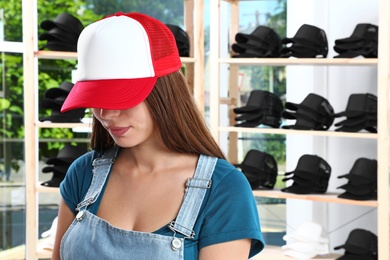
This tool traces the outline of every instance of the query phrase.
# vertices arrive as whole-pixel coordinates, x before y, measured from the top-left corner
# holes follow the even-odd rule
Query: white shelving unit
[[[234,43],[234,37],[238,31],[239,0],[231,0],[227,1],[217,0],[211,2],[210,11],[211,15],[210,28],[210,69],[211,81],[209,85],[213,86],[210,91],[210,126],[215,139],[220,143],[222,134],[229,135],[229,144],[228,157],[231,162],[237,163],[237,134],[242,133],[254,133],[277,134],[289,136],[296,135],[301,135],[317,137],[354,139],[356,142],[370,140],[376,143],[378,167],[378,199],[374,201],[364,201],[341,199],[334,193],[329,193],[322,195],[300,195],[275,191],[254,191],[254,196],[300,200],[308,203],[319,202],[355,205],[365,207],[373,207],[377,209],[377,227],[379,260],[390,260],[389,196],[390,122],[390,11],[390,3],[386,0],[379,0],[378,16],[379,20],[379,50],[378,59],[338,59],[328,58],[322,59],[272,58],[227,58],[221,50],[226,43],[221,43],[221,17],[230,18],[230,25],[229,29],[230,43]],[[237,86],[238,66],[325,66],[329,67],[338,66],[372,66],[377,68],[377,84],[376,88],[378,99],[378,133],[352,133],[329,131],[305,131],[265,128],[243,128],[221,125],[221,118],[229,118],[232,126],[234,116],[231,111],[233,107],[237,105],[238,95]],[[286,259],[281,250],[272,246],[270,250],[266,250],[254,259]],[[222,88],[221,83],[227,81],[221,79],[221,69],[228,67],[229,74],[228,85],[228,98],[221,93]],[[221,107],[228,105],[228,111],[226,115],[221,113]],[[229,9],[228,14],[222,12],[228,8],[221,10],[221,5],[229,5]],[[338,19],[333,15],[331,19]]]
[[[38,128],[60,128],[91,127],[87,124],[77,123],[47,123],[38,121],[38,109],[39,105],[38,94],[38,59],[77,59],[77,53],[69,52],[38,51],[37,46],[38,41],[37,32],[38,27],[37,10],[37,2],[29,0],[22,0],[23,20],[23,41],[24,49],[23,53],[24,67],[24,97],[25,125],[25,142],[26,188],[26,246],[14,250],[8,259],[29,259],[50,258],[51,253],[46,250],[41,250],[39,245],[38,222],[38,197],[41,193],[44,196],[50,196],[50,194],[59,192],[59,188],[49,188],[41,186],[38,179]],[[204,38],[203,27],[203,0],[184,0],[184,22],[186,31],[189,36],[191,45],[190,52],[190,57],[182,57],[181,59],[186,68],[186,76],[189,84],[192,88],[194,96],[202,113],[204,112],[204,87],[203,76],[204,72],[203,47]]]

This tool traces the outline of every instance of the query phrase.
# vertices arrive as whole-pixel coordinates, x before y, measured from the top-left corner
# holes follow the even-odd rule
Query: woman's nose
[[[120,110],[103,109],[100,109],[100,117],[103,119],[110,119],[119,115],[120,114]]]

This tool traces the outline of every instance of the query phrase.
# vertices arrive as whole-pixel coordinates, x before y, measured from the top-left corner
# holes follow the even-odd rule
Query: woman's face
[[[134,107],[128,109],[120,110],[101,109],[93,108],[92,111],[94,115],[101,123],[106,130],[110,133],[116,144],[122,147],[133,147],[145,142],[155,136],[153,131],[155,130],[152,118],[145,102],[142,102]]]

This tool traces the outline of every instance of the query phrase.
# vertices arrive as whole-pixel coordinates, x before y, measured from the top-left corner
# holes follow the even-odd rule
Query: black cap
[[[59,172],[55,171],[57,172],[53,172],[52,178],[48,181],[41,183],[42,186],[51,187],[59,187],[61,182],[62,182],[65,177],[66,174]]]
[[[360,196],[368,195],[372,194],[377,191],[377,185],[375,184],[367,184],[363,185],[359,184],[355,184],[351,182],[348,182],[348,183],[341,186],[337,187],[339,189],[343,189],[347,192],[353,195]]]
[[[348,117],[359,117],[368,114],[374,115],[377,114],[377,97],[374,95],[370,93],[355,93],[350,95],[348,101],[347,105],[346,110],[335,114],[335,117],[347,116]]]
[[[60,86],[53,88],[51,88],[45,91],[44,96],[46,98],[54,98],[67,96],[73,87],[74,85],[73,83],[66,81],[65,81],[61,83]]]
[[[285,110],[282,114],[282,117],[289,119],[297,119],[296,125],[291,126],[287,125],[282,127],[285,128],[300,129],[311,130],[309,129],[318,130],[327,130],[332,124],[334,120],[334,111],[332,106],[327,99],[317,94],[313,93],[309,93],[305,98],[300,104],[290,102],[286,102],[285,106]],[[296,113],[292,113],[286,110],[288,110],[296,111]]]
[[[373,159],[363,158],[358,158],[354,163],[349,173],[347,174],[341,175],[337,177],[340,178],[346,178],[351,182],[357,185],[364,185],[368,184],[377,183],[377,160]]]
[[[281,39],[279,35],[271,28],[266,26],[258,26],[252,33],[248,34],[239,32],[235,35],[235,39],[237,43],[232,44],[232,50],[239,54],[232,55],[233,58],[248,58],[252,57],[263,58],[279,57],[280,53],[281,45]]]
[[[85,108],[81,108],[79,109],[75,109],[64,112],[60,112],[60,110],[56,109],[52,109],[51,111],[51,115],[46,117],[42,117],[39,119],[41,122],[50,121],[48,122],[67,123],[80,123],[83,118],[84,118],[86,109]]]
[[[338,195],[337,197],[340,198],[352,200],[364,201],[369,200],[377,200],[377,193],[378,192],[374,191],[371,193],[364,195],[356,195],[351,193],[347,191],[343,193]]]
[[[180,57],[189,57],[190,55],[190,42],[188,34],[180,27],[176,25],[170,24],[165,24],[171,31],[173,34],[175,38],[177,47],[179,52]]]
[[[40,23],[40,27],[45,30],[48,31],[56,27],[60,28],[61,30],[73,33],[80,34],[84,27],[78,18],[68,13],[61,13],[53,20],[45,20]]]
[[[273,189],[274,185],[275,185],[278,171],[277,164],[274,158],[271,154],[257,150],[254,149],[247,152],[242,163],[233,165],[236,167],[240,168],[241,170],[247,178],[251,185],[252,189]]]
[[[377,41],[378,39],[378,33],[379,29],[377,25],[366,23],[359,23],[361,24],[357,24],[353,32],[350,37],[338,39],[334,40],[336,45],[340,45],[348,43],[360,42],[362,40],[372,40]]]
[[[285,176],[292,176],[292,178],[285,178],[285,181],[292,179],[293,181],[292,185],[281,190],[283,191],[301,194],[318,193],[325,193],[327,189],[331,173],[331,168],[329,164],[322,158],[316,155],[305,154],[301,156],[294,171],[286,172]],[[309,185],[309,178],[314,185]]]
[[[345,249],[345,251],[350,253],[359,255],[366,254],[370,254],[376,256],[378,252],[378,240],[377,235],[367,230],[366,230],[358,228],[353,230],[349,233],[349,234],[345,244],[338,246],[334,247],[335,250],[341,249]]]
[[[238,114],[254,112],[257,112],[261,110],[270,109],[274,110],[276,114],[280,114],[283,110],[283,105],[279,97],[278,97],[274,94],[268,91],[258,90],[255,90],[251,91],[247,102],[245,106],[234,108],[233,111],[234,113]]]
[[[78,145],[74,146],[70,144],[65,144],[65,145],[58,153],[56,157],[49,158],[46,162],[48,164],[53,164],[55,165],[67,163],[69,164],[73,162],[76,159],[87,152],[87,149],[85,145]]]
[[[39,35],[38,39],[40,40],[53,41],[57,41],[66,43],[74,45],[77,45],[77,43],[80,33],[71,32],[65,31],[57,27],[54,27],[48,31],[43,33]]]
[[[292,43],[292,45],[283,47],[286,48],[283,55],[287,57],[289,56],[302,57],[314,57],[321,56],[325,58],[328,53],[328,43],[326,34],[324,30],[318,27],[311,25],[307,24],[303,24],[296,33],[294,37],[290,38],[286,37],[282,39],[282,44],[288,44]],[[299,46],[300,48],[294,50],[294,46]]]

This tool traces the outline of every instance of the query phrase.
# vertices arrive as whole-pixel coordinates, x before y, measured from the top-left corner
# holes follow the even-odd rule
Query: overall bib
[[[206,190],[211,187],[211,178],[217,159],[218,158],[200,155],[193,178],[189,178],[186,183],[186,189],[183,202],[175,220],[169,223],[169,227],[172,231],[172,236],[167,236],[151,233],[125,230],[112,226],[108,222],[89,212],[86,208],[96,201],[102,189],[111,170],[112,165],[117,155],[119,148],[115,147],[107,151],[102,158],[98,158],[93,161],[93,178],[90,186],[83,201],[77,205],[78,214],[64,235],[61,242],[60,253],[61,259],[88,259],[101,260],[114,259],[118,260],[123,259],[148,260],[154,259],[169,260],[184,260],[184,239],[193,239],[195,235],[193,229],[194,224],[197,218]],[[182,236],[175,236],[178,232]]]

